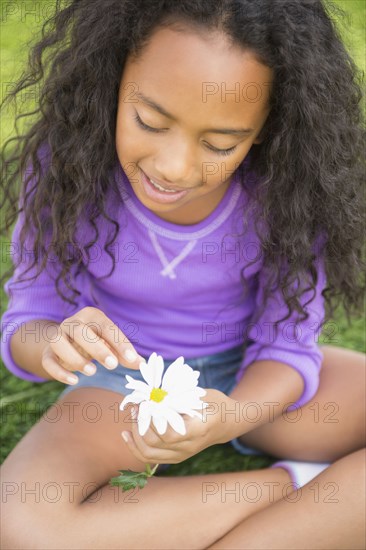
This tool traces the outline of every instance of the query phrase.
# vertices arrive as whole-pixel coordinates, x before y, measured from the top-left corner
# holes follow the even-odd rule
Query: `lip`
[[[162,192],[155,188],[150,181],[149,177],[141,170],[142,180],[143,187],[145,192],[148,197],[158,202],[166,204],[167,203],[171,203],[175,202],[179,200],[187,194],[189,190],[179,191],[172,193],[168,193]],[[155,183],[160,183],[157,179]]]
[[[155,177],[151,177],[151,178],[146,174],[144,175],[148,177],[148,178],[152,180],[159,185],[165,189],[178,192],[186,191],[186,189],[181,189],[169,186],[170,185],[166,183],[159,179]]]

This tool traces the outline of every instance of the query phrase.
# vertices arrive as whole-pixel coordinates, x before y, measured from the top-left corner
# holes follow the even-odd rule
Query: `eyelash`
[[[134,117],[135,120],[140,127],[145,130],[150,132],[157,133],[164,131],[163,129],[159,129],[153,128],[145,124],[141,119],[137,113]],[[218,149],[211,146],[208,146],[209,149],[216,153],[220,155],[226,156],[231,154],[237,147],[238,146],[235,146],[225,150]]]

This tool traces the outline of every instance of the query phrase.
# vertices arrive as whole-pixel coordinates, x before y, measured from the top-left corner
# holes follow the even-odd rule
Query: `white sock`
[[[269,468],[281,467],[287,470],[290,475],[293,482],[296,486],[295,489],[301,488],[319,474],[325,469],[330,466],[330,463],[307,462],[287,460],[283,460],[275,463]]]

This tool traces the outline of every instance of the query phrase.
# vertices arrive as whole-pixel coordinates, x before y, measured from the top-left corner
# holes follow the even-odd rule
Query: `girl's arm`
[[[248,367],[244,376],[229,396],[217,390],[206,388],[206,396],[202,399],[210,405],[203,412],[202,420],[185,416],[186,435],[176,434],[171,428],[163,435],[159,435],[152,425],[144,436],[139,435],[136,422],[133,422],[125,440],[133,455],[143,462],[166,463],[179,463],[196,454],[205,448],[218,443],[225,443],[246,433],[257,427],[271,421],[285,410],[290,402],[295,402],[303,392],[304,382],[300,374],[294,369],[284,363],[265,360],[253,363]],[[138,405],[134,406],[137,414]]]
[[[250,324],[251,328],[248,332],[248,345],[245,351],[243,361],[236,378],[237,384],[229,396],[241,402],[253,402],[252,408],[246,405],[247,417],[254,418],[250,430],[267,421],[272,421],[288,408],[289,412],[308,403],[316,393],[319,385],[319,378],[323,357],[318,341],[325,315],[323,291],[326,286],[326,276],[321,239],[315,245],[317,275],[317,282],[314,290],[308,290],[299,298],[309,316],[306,320],[299,321],[298,314],[294,312],[287,319],[278,323],[278,332],[275,331],[275,322],[286,318],[288,309],[280,289],[273,290],[263,313],[258,321]],[[256,308],[260,308],[264,301],[264,289],[269,288],[268,273],[263,269],[259,275],[258,287],[256,297]],[[257,422],[255,411],[256,403],[258,408]]]
[[[231,414],[228,409],[226,422],[228,430],[231,434],[231,438],[235,438],[275,419],[285,411],[289,405],[297,402],[304,391],[304,381],[300,373],[285,363],[269,360],[261,360],[253,363],[247,368],[244,375],[229,395],[231,399],[239,402],[238,412]],[[229,421],[235,418],[234,422]]]
[[[37,376],[48,380],[53,379],[51,375],[43,369],[41,360],[44,349],[52,339],[56,337],[59,324],[48,320],[35,320],[22,324],[19,328],[16,333],[12,335],[10,342],[10,348],[12,357],[17,365],[25,371],[33,374]]]
[[[58,265],[53,260],[48,263],[46,268],[33,281],[21,281],[21,276],[31,262],[32,241],[28,236],[23,250],[21,246],[19,237],[24,221],[24,214],[20,213],[13,231],[11,246],[12,254],[12,261],[15,266],[14,273],[4,286],[5,292],[9,299],[7,307],[1,319],[1,356],[5,367],[17,377],[32,382],[42,382],[50,380],[50,375],[44,371],[40,360],[43,350],[55,336],[56,329],[65,319],[84,307],[91,304],[88,292],[88,278],[86,273],[82,272],[78,278],[75,277],[75,283],[81,294],[79,303],[74,306],[63,300],[57,293],[55,282]],[[35,266],[26,273],[27,278],[36,274],[37,267]],[[77,269],[73,265],[72,274]]]
[[[9,249],[11,253],[11,260],[14,265],[14,273],[4,286],[5,293],[8,297],[8,305],[1,319],[1,328],[2,336],[0,344],[2,360],[6,368],[17,377],[32,382],[43,382],[51,379],[50,375],[44,370],[41,364],[41,357],[44,349],[57,334],[56,330],[65,318],[70,316],[84,307],[93,304],[88,294],[89,284],[87,273],[83,272],[72,282],[80,292],[80,301],[75,307],[61,298],[56,290],[56,277],[59,273],[60,267],[51,254],[46,267],[35,279],[23,281],[21,276],[26,272],[26,279],[30,278],[36,274],[37,266],[32,267],[34,238],[30,231],[26,236],[25,242],[21,245],[20,234],[25,222],[24,212],[21,208],[14,228]],[[41,173],[52,163],[48,146],[42,146],[39,152],[38,157],[41,164]],[[52,236],[48,230],[45,239],[45,247],[52,252]],[[33,190],[36,183],[34,176],[29,183],[29,187]],[[24,207],[22,193],[19,199],[19,207]],[[72,267],[70,275],[76,275],[76,265]],[[61,284],[64,294],[66,289],[64,284]],[[31,163],[26,173],[31,170]]]

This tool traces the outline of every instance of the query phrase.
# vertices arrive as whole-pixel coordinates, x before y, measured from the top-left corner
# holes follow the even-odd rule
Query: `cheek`
[[[248,154],[251,144],[247,144],[244,148],[240,148],[238,152],[228,156],[223,156],[222,160],[218,160],[217,163],[219,170],[217,175],[217,179],[225,182],[239,167],[243,162]]]
[[[141,139],[135,128],[131,127],[129,122],[128,125],[122,115],[117,119],[116,132],[116,148],[120,161],[131,162],[139,159],[144,154],[143,149],[144,140]]]
[[[240,164],[240,160],[225,158],[227,157],[223,157],[222,160],[212,161],[209,163],[203,163],[202,175],[203,179],[207,185],[213,188],[217,188],[224,184],[233,174]]]

